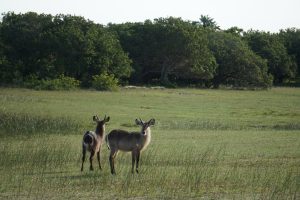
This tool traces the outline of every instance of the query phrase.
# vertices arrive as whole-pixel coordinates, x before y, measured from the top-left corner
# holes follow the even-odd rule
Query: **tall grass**
[[[5,133],[9,133],[9,135],[14,136],[33,134],[40,133],[46,133],[44,134],[53,133],[74,133],[80,129],[79,123],[69,117],[60,117],[40,116],[36,116],[31,114],[17,113],[12,113],[0,111],[0,129],[1,129],[0,133],[4,134]]]
[[[218,121],[219,120],[204,120],[200,119],[190,120],[183,120],[177,119],[179,120],[169,120],[161,122],[158,123],[158,127],[162,129],[167,129],[172,130],[170,129],[179,130],[273,130],[300,130],[300,124],[296,122],[272,125],[261,125],[259,124],[255,125],[239,123]]]
[[[299,199],[300,155],[299,121],[300,111],[300,89],[276,89],[272,91],[259,91],[181,90],[146,91],[142,90],[122,90],[116,93],[84,91],[62,92],[50,92],[13,89],[0,89],[0,199],[295,199]],[[135,131],[140,129],[134,125],[134,119],[140,117],[146,120],[154,117],[158,123],[152,128],[152,140],[149,146],[141,155],[139,174],[131,174],[131,155],[127,153],[119,153],[116,159],[116,177],[110,174],[108,158],[109,152],[104,144],[101,152],[102,172],[96,166],[93,172],[89,171],[89,160],[85,162],[84,171],[80,173],[82,130],[93,130],[95,126],[90,117],[95,114],[108,114],[112,119],[107,126],[107,131],[118,128]],[[164,103],[167,99],[169,104]]]
[[[247,148],[238,148],[243,152],[236,155],[229,144],[224,143],[217,145],[210,143],[200,146],[196,145],[190,146],[181,145],[180,141],[170,144],[168,149],[161,149],[165,141],[160,141],[162,137],[166,137],[169,142],[171,136],[162,133],[157,140],[153,141],[152,147],[142,153],[141,159],[140,174],[131,174],[130,170],[131,164],[130,154],[120,153],[116,160],[117,176],[110,175],[108,161],[108,150],[102,149],[103,172],[96,168],[94,172],[89,172],[87,166],[82,174],[80,170],[80,152],[77,148],[79,137],[59,136],[54,135],[46,136],[39,136],[26,140],[9,143],[1,140],[0,156],[1,170],[0,197],[17,198],[36,198],[40,199],[59,198],[89,198],[114,199],[118,198],[163,199],[202,198],[273,199],[294,199],[299,195],[297,175],[299,171],[298,167],[299,161],[284,157],[284,153],[275,157],[268,155],[256,158],[254,153],[249,154]],[[198,138],[209,137],[213,138],[217,135],[208,132],[197,136]],[[277,138],[269,147],[275,147],[279,145],[280,139]],[[239,135],[230,131],[225,134],[230,137]],[[186,138],[183,142],[188,142],[192,139]]]

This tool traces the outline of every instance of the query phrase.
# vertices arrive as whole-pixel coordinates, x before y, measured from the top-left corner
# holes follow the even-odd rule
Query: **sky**
[[[109,23],[142,22],[148,19],[152,20],[156,18],[165,17],[180,17],[185,20],[198,21],[201,15],[207,15],[215,20],[221,29],[227,29],[231,27],[236,26],[245,30],[253,29],[262,31],[277,32],[281,29],[284,29],[293,27],[300,28],[300,0],[182,0],[92,0],[0,0],[0,13],[6,13],[10,11],[17,13],[25,13],[31,11],[41,14],[42,13],[55,15],[58,14],[68,14],[81,16],[94,22],[105,25]]]

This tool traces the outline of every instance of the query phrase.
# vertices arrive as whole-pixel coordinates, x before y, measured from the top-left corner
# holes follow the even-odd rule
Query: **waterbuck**
[[[101,169],[100,158],[100,152],[103,139],[105,132],[105,123],[109,121],[110,120],[110,116],[106,117],[106,114],[103,120],[100,120],[97,115],[95,116],[93,116],[93,122],[94,120],[97,124],[95,132],[91,131],[87,131],[84,135],[83,137],[82,148],[82,162],[81,171],[83,171],[83,167],[85,159],[86,151],[88,151],[91,153],[90,156],[90,170],[93,170],[93,166],[92,163],[95,153],[97,153],[97,157],[99,165],[100,171],[102,168]]]
[[[132,153],[132,173],[134,173],[134,166],[136,163],[136,171],[138,174],[138,167],[140,156],[141,151],[147,149],[145,148],[149,145],[151,138],[151,133],[150,126],[155,124],[155,119],[151,119],[147,122],[143,122],[141,119],[136,119],[135,121],[137,125],[139,125],[142,127],[140,132],[129,132],[122,130],[112,130],[105,138],[107,144],[109,149],[110,149],[110,153],[109,160],[112,174],[115,174],[115,169],[114,165],[115,161],[114,161],[117,154],[119,150]]]

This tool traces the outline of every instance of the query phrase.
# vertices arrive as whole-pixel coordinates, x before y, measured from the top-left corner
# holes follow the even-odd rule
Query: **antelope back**
[[[130,132],[132,133],[122,130],[115,130],[111,131],[107,137],[107,141],[110,149],[114,150],[131,151],[137,148],[141,150],[145,145],[146,144],[148,145],[150,141],[151,137],[150,126],[155,124],[155,120],[153,119],[147,122],[144,122],[140,119],[136,119],[136,124],[141,126],[142,127],[140,132]]]
[[[140,134],[136,133],[130,133],[126,131],[122,130],[112,130],[107,137],[107,141],[110,149],[113,150],[131,151],[132,149],[136,148],[136,144],[138,143],[140,136]]]

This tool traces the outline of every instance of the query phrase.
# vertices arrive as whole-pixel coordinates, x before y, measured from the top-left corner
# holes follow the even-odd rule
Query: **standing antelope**
[[[97,153],[97,157],[99,165],[100,171],[102,168],[101,169],[100,158],[100,152],[103,139],[105,132],[105,123],[109,121],[110,120],[110,116],[106,117],[106,114],[103,120],[100,120],[97,115],[95,116],[93,116],[93,122],[94,120],[97,124],[95,132],[91,131],[87,131],[84,135],[83,137],[82,148],[82,162],[81,171],[83,171],[83,166],[85,159],[86,151],[89,150],[87,151],[91,152],[90,157],[90,170],[93,170],[93,166],[92,164],[93,158],[95,153]]]
[[[141,151],[147,149],[145,148],[149,145],[151,138],[151,133],[150,126],[155,124],[155,119],[152,119],[147,122],[143,122],[141,119],[137,119],[135,120],[136,124],[141,126],[141,132],[130,132],[132,133],[122,130],[112,130],[105,138],[107,144],[109,149],[110,149],[110,153],[109,160],[112,174],[115,174],[115,169],[114,165],[115,161],[114,161],[117,154],[119,150],[132,153],[132,173],[134,173],[134,166],[136,162],[136,171],[138,174],[138,167],[140,156]]]

